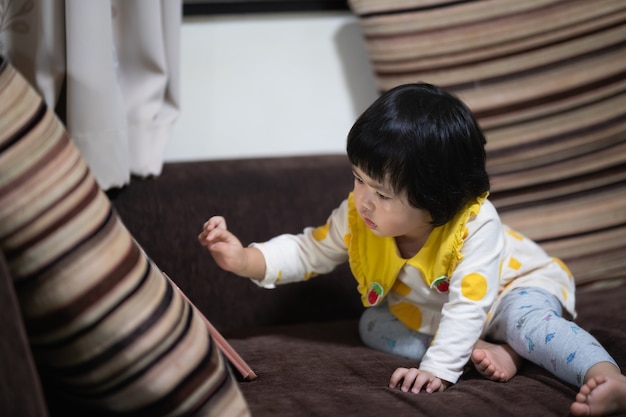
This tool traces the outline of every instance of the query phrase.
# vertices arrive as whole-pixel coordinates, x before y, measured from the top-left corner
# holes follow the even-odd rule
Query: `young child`
[[[324,227],[306,228],[301,235],[281,235],[263,243],[246,247],[228,230],[223,216],[209,218],[198,238],[222,269],[250,278],[264,287],[299,281],[327,272],[348,260],[366,309],[359,324],[362,341],[370,347],[419,361],[419,368],[398,368],[390,378],[389,387],[414,392],[443,390],[458,380],[470,359],[481,374],[495,381],[506,381],[516,373],[522,356],[581,389],[570,409],[574,415],[602,415],[626,410],[626,380],[611,357],[591,335],[566,318],[574,316],[575,282],[564,264],[546,254],[538,245],[502,224],[493,205],[488,201],[489,181],[485,166],[485,138],[469,109],[461,101],[437,87],[423,83],[398,86],[377,99],[358,119],[348,134],[347,153],[353,167],[354,191],[333,211]]]

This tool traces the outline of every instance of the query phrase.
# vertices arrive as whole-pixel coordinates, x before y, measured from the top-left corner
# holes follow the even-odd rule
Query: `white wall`
[[[346,134],[356,118],[377,96],[372,70],[367,58],[356,18],[348,12],[211,16],[184,19],[181,35],[181,113],[165,155],[166,161],[238,158],[344,152]]]

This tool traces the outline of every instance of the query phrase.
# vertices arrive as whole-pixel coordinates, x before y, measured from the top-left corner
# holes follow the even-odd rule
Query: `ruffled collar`
[[[351,270],[357,282],[363,305],[367,307],[378,304],[392,288],[401,270],[408,264],[419,270],[427,285],[437,291],[446,293],[450,276],[462,258],[461,250],[467,233],[466,225],[470,217],[477,215],[488,194],[486,193],[470,203],[449,222],[433,229],[426,242],[419,252],[410,259],[404,259],[400,255],[394,238],[377,236],[364,224],[355,207],[353,193],[348,196],[348,218],[350,234],[346,236]]]

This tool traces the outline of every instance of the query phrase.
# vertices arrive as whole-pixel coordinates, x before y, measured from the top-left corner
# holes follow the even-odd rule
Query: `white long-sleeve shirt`
[[[574,281],[566,267],[558,260],[551,258],[535,243],[501,224],[497,211],[488,200],[481,198],[469,205],[450,222],[434,229],[424,246],[414,257],[407,259],[400,258],[394,239],[376,236],[364,225],[355,208],[351,194],[330,216],[324,226],[307,228],[299,235],[280,235],[262,244],[252,244],[263,253],[266,263],[265,278],[257,284],[270,289],[276,285],[305,280],[313,276],[329,272],[341,263],[349,261],[365,306],[377,304],[386,296],[390,312],[409,328],[435,337],[418,367],[452,383],[457,381],[469,359],[473,346],[480,337],[499,298],[510,289],[523,286],[534,286],[546,289],[555,295],[569,312],[574,315]]]

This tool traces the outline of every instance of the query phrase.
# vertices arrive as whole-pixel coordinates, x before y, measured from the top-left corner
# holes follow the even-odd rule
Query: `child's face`
[[[354,183],[354,188],[353,192],[355,204],[359,214],[367,226],[378,236],[401,238],[412,241],[421,242],[432,232],[431,217],[427,211],[413,207],[409,204],[406,193],[396,194],[390,186],[374,180],[357,167],[353,165]]]

